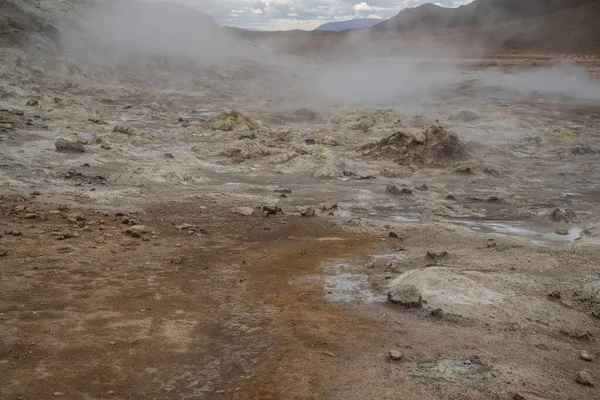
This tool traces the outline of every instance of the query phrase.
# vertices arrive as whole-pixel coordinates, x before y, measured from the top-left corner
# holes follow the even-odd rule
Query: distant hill
[[[353,19],[353,20],[333,22],[327,23],[320,26],[313,30],[318,31],[328,31],[339,32],[351,29],[357,29],[370,27],[379,23],[383,21],[380,19]]]
[[[488,26],[496,24],[509,22],[519,19],[543,16],[562,11],[589,3],[594,3],[599,0],[476,0],[471,3],[457,8],[446,8],[429,3],[418,7],[402,10],[397,16],[373,26],[374,30],[398,31],[399,32],[418,29],[439,30],[450,28]]]

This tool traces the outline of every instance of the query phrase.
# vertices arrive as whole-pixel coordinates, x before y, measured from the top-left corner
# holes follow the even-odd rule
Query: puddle
[[[186,113],[182,113],[177,116],[180,117],[210,117],[215,116],[221,113],[220,111],[209,110],[205,109],[196,109]]]
[[[385,301],[386,297],[385,295],[375,293],[370,289],[371,284],[367,275],[359,273],[360,267],[354,266],[347,264],[337,264],[329,267],[327,272],[332,275],[325,276],[323,286],[325,293],[325,300],[332,302],[350,303],[353,302],[372,302]]]
[[[415,223],[419,222],[419,219],[414,217],[408,216],[394,215],[396,216],[392,216],[391,219],[396,222],[407,223]]]
[[[531,226],[526,227],[526,222],[513,221],[509,222],[503,221],[487,221],[455,220],[450,222],[466,226],[473,231],[487,233],[498,233],[523,237],[536,244],[545,245],[553,243],[570,243],[579,238],[582,231],[581,227],[577,225],[544,224],[540,224],[537,229]],[[569,235],[560,235],[555,233],[556,228],[569,228]],[[531,222],[527,225],[533,225]]]

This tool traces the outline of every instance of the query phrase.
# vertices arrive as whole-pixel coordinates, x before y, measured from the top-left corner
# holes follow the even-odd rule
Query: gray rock
[[[83,144],[82,143],[69,141],[65,139],[59,139],[55,142],[55,146],[57,150],[57,151],[68,152],[77,152],[84,153],[86,150]]]
[[[559,235],[566,236],[570,235],[569,234],[569,230],[568,229],[560,228],[558,229],[556,229],[555,233]]]
[[[551,215],[551,219],[557,222],[572,223],[577,223],[581,222],[580,220],[577,216],[572,210],[568,209],[562,209],[556,208]]]
[[[114,127],[113,132],[118,133],[122,133],[128,135],[132,135],[135,133],[134,129],[128,126],[122,124],[118,124]]]
[[[467,110],[463,110],[461,111],[455,115],[451,116],[450,119],[455,120],[459,120],[463,122],[470,122],[480,118],[479,115],[474,112]]]
[[[577,383],[581,384],[581,385],[593,387],[594,385],[592,378],[589,372],[585,371],[580,371],[577,375],[575,379]]]
[[[593,357],[585,350],[582,350],[580,356],[581,359],[589,362],[593,361]]]
[[[422,303],[422,299],[421,295],[415,285],[408,285],[400,284],[388,293],[388,300],[393,303],[402,305],[408,308],[417,308],[421,307]]]
[[[254,209],[250,207],[236,207],[231,210],[234,213],[246,216],[249,216],[253,214],[254,213]]]
[[[391,184],[386,186],[386,192],[390,194],[397,195],[411,195],[413,194],[412,190],[411,190],[407,188],[402,188],[402,189],[397,186],[393,184]]]
[[[398,361],[402,360],[403,356],[404,355],[400,352],[395,350],[391,350],[389,353],[390,359],[394,361]]]

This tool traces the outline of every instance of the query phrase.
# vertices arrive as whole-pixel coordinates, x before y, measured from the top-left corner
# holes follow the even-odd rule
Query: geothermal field
[[[0,2],[0,399],[138,400],[243,399],[277,400],[362,399],[571,400],[600,399],[600,27],[599,1],[534,1],[536,10],[513,8],[515,1],[477,0],[448,14],[431,5],[404,11],[381,26],[342,32],[257,32],[220,27],[203,11],[171,2],[8,0]]]

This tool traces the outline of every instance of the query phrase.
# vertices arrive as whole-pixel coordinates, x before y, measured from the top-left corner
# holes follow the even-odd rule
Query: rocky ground
[[[570,75],[541,75],[551,79],[535,88],[518,86],[524,81],[482,73],[496,59],[517,71],[531,71],[531,59],[501,57],[458,64],[459,75],[418,98],[386,99],[386,107],[350,104],[304,87],[284,66],[272,67],[251,60],[234,69],[200,68],[177,59],[130,59],[95,69],[64,56],[49,60],[12,46],[3,48],[0,70],[0,398],[5,399],[213,399],[595,399],[599,397],[600,275],[598,166],[600,109],[593,79],[581,81],[580,69]],[[582,90],[538,90],[560,76]],[[534,62],[543,66],[556,60],[545,56]],[[597,72],[598,63],[586,59],[586,68]]]

